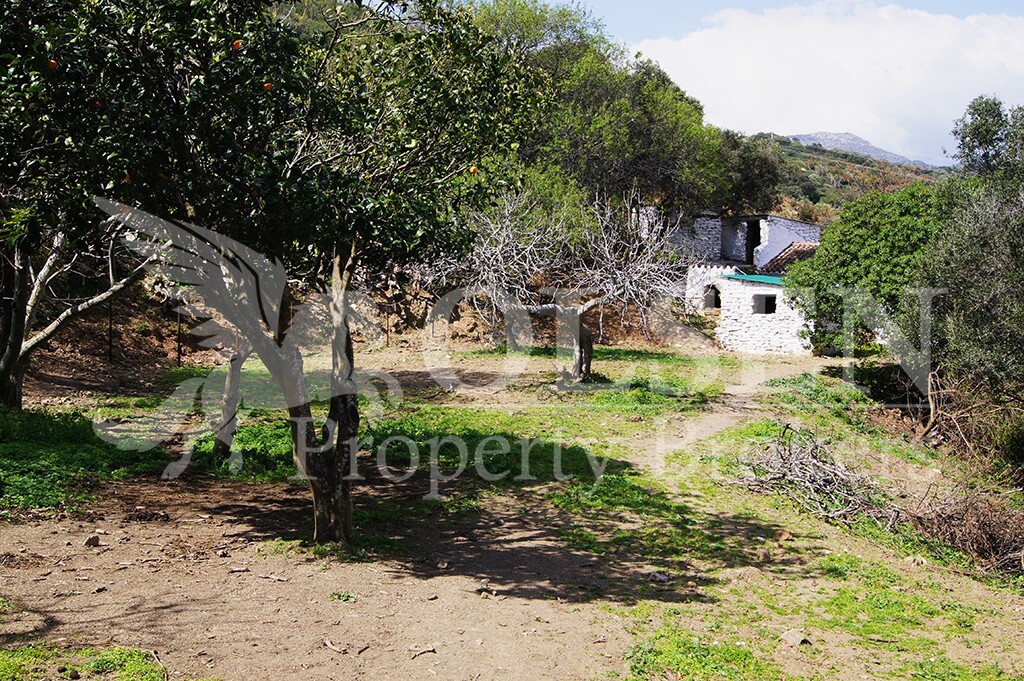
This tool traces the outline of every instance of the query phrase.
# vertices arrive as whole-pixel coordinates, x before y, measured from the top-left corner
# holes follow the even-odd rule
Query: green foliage
[[[826,230],[815,256],[790,267],[785,278],[786,289],[812,323],[811,339],[816,348],[843,347],[843,328],[852,333],[870,331],[864,317],[876,301],[882,313],[896,315],[899,320],[916,320],[918,316],[908,313],[921,301],[908,294],[918,280],[925,247],[937,229],[941,219],[937,212],[934,190],[924,184],[914,184],[891,194],[872,192],[846,205],[837,221]],[[871,300],[849,293],[854,289],[862,290]],[[905,324],[905,331],[912,332],[911,324]],[[872,336],[860,336],[866,340],[874,340]]]
[[[79,414],[55,413],[36,411],[15,412],[0,408],[0,506],[24,508],[50,508],[88,498],[90,487],[99,479],[121,478],[132,475],[159,471],[167,462],[166,455],[160,450],[145,452],[123,451],[100,441],[93,432],[91,423]]]
[[[1008,190],[1012,193],[1024,183],[1024,107],[1018,106],[1007,109],[1001,100],[995,96],[983,95],[972,100],[963,116],[957,121],[953,131],[958,143],[957,158],[966,172],[978,176],[988,184]]]
[[[556,167],[586,188],[591,197],[620,199],[636,191],[635,200],[667,210],[718,207],[764,206],[773,194],[778,168],[777,157],[770,143],[748,142],[733,133],[726,136],[704,122],[701,104],[677,86],[657,63],[639,57],[631,59],[603,33],[602,27],[586,10],[532,0],[488,0],[473,3],[478,23],[548,76],[552,90],[541,126],[523,141],[519,156],[529,165],[539,162]]]
[[[722,131],[720,151],[723,169],[727,175],[725,185],[715,205],[726,207],[739,214],[747,214],[770,211],[776,207],[780,199],[780,185],[783,179],[783,165],[780,147],[774,139],[762,137],[745,137],[732,131]]]
[[[44,646],[29,646],[20,649],[0,650],[0,681],[26,681],[43,678],[68,678],[71,672],[82,678],[100,677],[122,681],[160,681],[165,678],[165,671],[146,651],[117,647],[99,650],[90,648],[66,651]]]
[[[980,381],[995,395],[1019,396],[1024,390],[1024,300],[1020,293],[1024,288],[1024,269],[1020,264],[1024,246],[1024,200],[1018,196],[1003,198],[988,191],[981,191],[966,200],[954,216],[946,222],[926,251],[924,262],[924,284],[947,291],[937,298],[939,359],[942,367],[957,376]]]
[[[748,647],[727,643],[712,642],[697,637],[687,628],[666,624],[650,637],[634,646],[627,655],[630,666],[630,679],[648,679],[661,678],[669,674],[675,677],[699,681],[723,680],[734,681],[781,681],[789,677],[772,662],[760,659]]]
[[[560,57],[560,52],[570,50],[575,46],[598,45],[605,41],[601,24],[585,9],[577,5],[552,5],[536,0],[494,0],[489,2],[474,2],[475,20],[482,29],[502,43],[509,51],[524,58],[530,58],[537,64],[549,64]]]

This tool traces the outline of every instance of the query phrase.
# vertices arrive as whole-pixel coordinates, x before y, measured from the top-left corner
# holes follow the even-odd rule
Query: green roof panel
[[[724,278],[729,279],[753,283],[767,284],[769,285],[782,286],[782,277],[766,275],[736,274],[732,274],[730,275],[725,275]]]

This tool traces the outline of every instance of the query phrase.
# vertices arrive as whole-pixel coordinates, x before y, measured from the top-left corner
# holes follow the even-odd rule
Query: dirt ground
[[[524,515],[511,508],[490,507],[480,525],[501,531],[424,542],[403,561],[344,562],[268,551],[267,539],[286,537],[308,522],[309,504],[304,488],[287,485],[260,486],[193,480],[162,483],[109,483],[88,519],[39,520],[3,527],[5,549],[0,554],[2,589],[26,609],[5,622],[0,645],[29,634],[60,645],[113,644],[155,651],[174,676],[229,679],[310,678],[574,679],[599,677],[606,671],[623,669],[622,657],[629,640],[618,617],[585,600],[573,582],[595,565],[592,555],[568,551],[542,516]],[[99,537],[99,547],[84,546],[88,537]],[[331,600],[334,594],[349,593],[354,600]]]
[[[294,549],[288,542],[308,534],[311,512],[307,488],[293,484],[252,484],[186,475],[174,481],[137,480],[104,483],[85,515],[28,518],[0,526],[0,592],[18,607],[0,622],[0,647],[38,640],[64,647],[122,645],[153,652],[173,678],[262,679],[593,679],[628,674],[627,650],[634,644],[637,624],[623,608],[651,598],[651,566],[641,562],[625,564],[570,547],[559,534],[567,522],[537,494],[496,494],[469,518],[422,524],[402,533],[400,518],[392,538],[401,542],[401,551],[340,560]],[[705,596],[705,585],[720,584],[738,594],[728,607],[744,607],[744,591],[785,591],[811,602],[821,587],[806,567],[816,557],[851,550],[900,564],[881,550],[827,526],[771,509],[772,520],[754,520],[748,509],[723,511],[720,499],[694,494],[686,499],[726,532],[750,544],[742,561],[714,568],[714,577],[680,576],[652,600],[685,608],[678,616],[701,634],[722,604]],[[707,410],[665,423],[633,441],[634,462],[658,477],[666,473],[668,454],[688,448],[760,412],[756,397],[764,380],[819,370],[829,363],[815,358],[741,362],[737,371],[723,373],[724,395]],[[359,365],[399,376],[403,391],[436,401],[510,408],[524,393],[487,387],[508,368],[493,357],[446,356],[424,365],[422,340],[400,339],[390,348],[361,349]],[[980,626],[976,642],[960,651],[962,659],[977,664],[1001,655],[1012,664],[1024,664],[1020,651],[999,649],[1024,611],[1024,600],[963,578],[932,570],[927,574],[952,594],[1001,609],[1002,616]],[[869,678],[875,670],[870,654],[849,646],[837,635],[824,670],[818,647],[808,654],[780,645],[774,659],[786,672],[805,677],[826,671],[841,679]],[[63,383],[39,379],[30,385],[30,401],[86,403],[111,386],[102,383],[66,393]],[[520,387],[548,382],[558,367],[552,359],[522,358],[522,372],[512,383]],[[787,528],[799,538],[787,549],[771,547],[771,557],[760,558],[772,535]],[[769,623],[771,641],[800,620],[783,614]],[[689,354],[712,356],[716,351],[698,337],[683,350]],[[923,574],[929,567],[912,565],[905,569]]]

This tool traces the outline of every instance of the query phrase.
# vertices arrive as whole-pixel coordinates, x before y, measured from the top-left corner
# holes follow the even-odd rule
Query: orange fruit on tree
[[[238,39],[237,39],[232,42],[231,47],[232,51],[237,51],[241,49],[242,45],[242,41]]]
[[[58,66],[58,62],[54,59],[50,59],[47,64],[49,69],[52,70],[56,70]]]
[[[470,174],[471,174],[475,175],[479,173],[479,171],[478,167],[474,165],[469,170]]]
[[[263,89],[266,91],[270,91],[273,87],[273,83],[269,82],[265,82],[263,85]]]

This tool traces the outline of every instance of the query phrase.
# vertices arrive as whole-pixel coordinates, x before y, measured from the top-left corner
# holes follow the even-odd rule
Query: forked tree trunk
[[[241,372],[244,364],[250,356],[253,350],[251,346],[246,344],[231,356],[225,381],[221,405],[221,419],[215,433],[215,438],[213,446],[213,454],[215,458],[229,458],[234,438],[237,431],[237,413],[241,401],[240,392]]]
[[[557,302],[543,305],[524,306],[518,308],[530,314],[545,315],[555,315],[558,329],[558,343],[562,344],[571,341],[573,352],[573,365],[568,377],[579,382],[590,378],[593,355],[594,336],[583,322],[583,315],[603,301],[600,297],[578,306],[566,306]],[[567,330],[569,339],[564,338]]]
[[[308,399],[289,409],[292,424],[293,450],[299,470],[307,477],[313,498],[315,524],[313,543],[343,542],[350,545],[354,542],[352,494],[348,468],[350,451],[353,457],[358,436],[359,418],[357,395],[354,378],[354,351],[348,323],[348,290],[355,261],[355,243],[344,249],[339,248],[334,257],[331,312],[332,324],[332,394],[327,422],[318,434],[313,424],[311,406]],[[295,359],[301,365],[301,357]]]
[[[583,323],[581,314],[570,320],[573,326],[571,331],[573,340],[573,366],[571,375],[574,380],[584,381],[590,378],[592,365],[594,340],[592,332]]]

